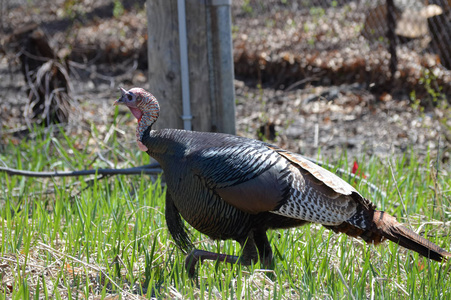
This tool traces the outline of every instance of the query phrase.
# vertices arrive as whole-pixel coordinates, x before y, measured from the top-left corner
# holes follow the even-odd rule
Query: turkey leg
[[[185,260],[185,267],[190,277],[194,277],[195,273],[195,267],[199,261],[210,260],[225,262],[232,264],[239,263],[245,266],[249,266],[253,261],[256,262],[259,257],[264,266],[271,266],[273,258],[271,249],[265,233],[264,231],[253,231],[247,239],[242,241],[239,241],[243,250],[241,256],[223,254],[197,249],[192,250],[187,256]],[[260,253],[257,252],[257,248],[258,250]]]
[[[193,278],[195,275],[195,269],[197,264],[200,258],[201,262],[205,260],[211,260],[225,262],[232,264],[239,262],[244,265],[248,265],[251,264],[240,260],[240,256],[230,255],[224,254],[211,252],[198,249],[193,249],[187,256],[185,260],[185,267],[188,272],[189,277]]]

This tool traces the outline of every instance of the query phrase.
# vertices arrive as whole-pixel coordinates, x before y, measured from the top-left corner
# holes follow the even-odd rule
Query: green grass
[[[0,298],[23,299],[79,299],[99,295],[97,299],[119,294],[124,299],[156,297],[160,299],[178,298],[195,299],[451,299],[450,263],[431,262],[390,242],[377,247],[366,245],[362,241],[335,234],[318,225],[268,233],[276,259],[275,270],[262,270],[259,263],[249,267],[210,262],[200,264],[198,281],[191,281],[184,270],[184,256],[174,245],[165,225],[164,212],[165,189],[158,178],[145,175],[135,176],[60,178],[51,179],[15,177],[0,174],[0,240]],[[356,182],[358,189],[377,204],[378,208],[388,211],[444,248],[450,250],[450,211],[451,191],[450,166],[439,164],[437,174],[435,157],[418,158],[412,152],[399,159],[382,160],[375,158],[361,158],[359,162],[369,180],[388,192],[385,199]],[[62,128],[45,132],[36,128],[38,133],[35,138],[21,140],[17,146],[13,144],[1,145],[0,162],[14,168],[36,171],[51,170],[71,170],[109,166],[128,167],[149,163],[149,158],[138,151],[132,139],[133,133],[127,134],[128,143],[115,128],[124,122],[116,114],[116,118],[102,134],[94,130],[64,134]],[[233,241],[213,242],[191,229],[197,248],[239,255],[240,248]],[[336,166],[350,169],[347,161],[337,161]]]

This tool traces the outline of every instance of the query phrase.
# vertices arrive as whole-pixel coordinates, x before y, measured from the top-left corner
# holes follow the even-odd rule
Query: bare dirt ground
[[[287,149],[310,156],[316,156],[319,148],[325,157],[334,157],[346,153],[350,159],[367,155],[376,155],[382,157],[402,154],[412,148],[422,158],[429,150],[440,156],[444,163],[449,161],[451,140],[449,109],[443,109],[433,105],[427,105],[423,108],[412,101],[409,90],[396,89],[393,93],[385,92],[384,86],[379,90],[361,80],[351,81],[355,76],[344,76],[345,80],[334,80],[333,67],[319,80],[310,80],[311,76],[323,76],[324,72],[304,74],[304,78],[291,77],[287,80],[277,80],[286,66],[278,68],[270,64],[280,59],[288,61],[293,58],[287,54],[291,48],[275,46],[283,44],[283,36],[279,35],[274,43],[276,51],[270,51],[270,38],[266,39],[263,48],[255,45],[261,45],[261,39],[255,38],[246,23],[246,15],[235,14],[234,18],[237,28],[234,32],[236,81],[236,105],[237,134],[254,138],[264,138]],[[25,83],[13,44],[8,38],[13,31],[28,22],[38,22],[50,38],[52,44],[62,56],[69,56],[73,102],[72,124],[88,121],[94,122],[100,127],[111,120],[113,109],[110,104],[118,97],[118,87],[146,86],[147,81],[145,12],[142,8],[145,1],[125,1],[122,10],[114,15],[115,5],[107,1],[85,1],[83,5],[64,7],[66,2],[45,2],[39,7],[33,4],[12,6],[5,12],[9,23],[2,23],[4,34],[0,62],[0,116],[2,141],[13,138],[15,132],[26,127],[23,109],[27,100]],[[267,58],[264,64],[269,67],[260,76],[253,74],[249,62],[261,61],[262,55]],[[352,65],[357,71],[368,66],[356,64],[354,59]],[[440,69],[445,84],[449,73]],[[306,81],[296,86],[286,87],[302,79]],[[367,73],[372,75],[386,69],[381,68]],[[419,100],[427,104],[428,94]],[[309,62],[300,62],[306,64],[306,69],[313,69]],[[417,64],[425,64],[425,59],[420,57]],[[413,86],[419,82],[417,78],[407,86]],[[270,71],[277,69],[277,73],[271,78]],[[287,45],[293,36],[287,35]],[[326,59],[329,52],[321,52]],[[343,73],[343,68],[337,68],[337,72]],[[265,32],[270,37],[272,32]],[[402,82],[402,75],[397,80]],[[128,138],[133,140],[133,133]]]
[[[407,99],[393,101],[379,101],[365,91],[358,88],[353,89],[349,86],[339,87],[317,87],[289,92],[269,90],[258,91],[254,89],[250,89],[242,83],[238,83],[237,93],[239,101],[237,108],[238,114],[238,134],[253,136],[259,129],[249,124],[261,124],[267,122],[273,123],[277,134],[276,141],[280,145],[293,151],[313,156],[317,153],[319,146],[323,155],[330,156],[342,155],[345,151],[351,157],[359,157],[363,155],[374,155],[385,157],[395,154],[400,154],[411,148],[421,155],[425,155],[428,149],[436,151],[438,147],[449,150],[449,142],[443,136],[439,122],[435,117],[435,111],[421,113],[412,107]],[[330,100],[320,95],[325,93],[329,94],[334,93],[334,99]],[[247,100],[250,99],[262,99],[256,104]],[[259,112],[255,110],[255,106],[262,108]]]

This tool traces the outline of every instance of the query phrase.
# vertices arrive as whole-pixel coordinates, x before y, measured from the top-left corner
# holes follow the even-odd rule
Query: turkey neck
[[[151,112],[147,112],[142,115],[140,119],[138,119],[138,125],[136,129],[136,133],[137,139],[144,143],[143,138],[151,129],[152,126],[155,122],[158,116],[156,116]]]
[[[186,139],[183,134],[179,134],[184,130],[170,129],[152,130],[150,125],[143,133],[141,141],[148,149],[147,153],[159,162],[162,166],[166,164],[168,160],[172,160],[177,157],[180,158],[186,153],[187,143]]]

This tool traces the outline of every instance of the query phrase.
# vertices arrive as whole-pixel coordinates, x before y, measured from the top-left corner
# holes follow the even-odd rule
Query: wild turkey
[[[266,266],[273,262],[272,251],[266,235],[268,229],[290,228],[312,222],[319,223],[336,232],[342,232],[353,237],[359,237],[368,243],[380,244],[385,238],[433,260],[441,261],[451,256],[451,254],[398,223],[395,218],[384,212],[375,210],[374,204],[362,196],[349,184],[337,176],[301,156],[260,141],[226,134],[188,131],[172,129],[150,130],[159,115],[159,106],[155,96],[140,88],[133,88],[128,91],[121,89],[122,96],[114,103],[127,106],[138,120],[138,126],[136,131],[139,148],[157,160],[164,171],[167,187],[166,207],[165,214],[168,228],[177,245],[186,253],[191,250],[185,261],[189,275],[193,277],[198,260],[211,259],[247,265],[259,258]],[[197,230],[213,239],[234,239],[242,245],[241,257],[215,253],[194,249],[181,217]]]

